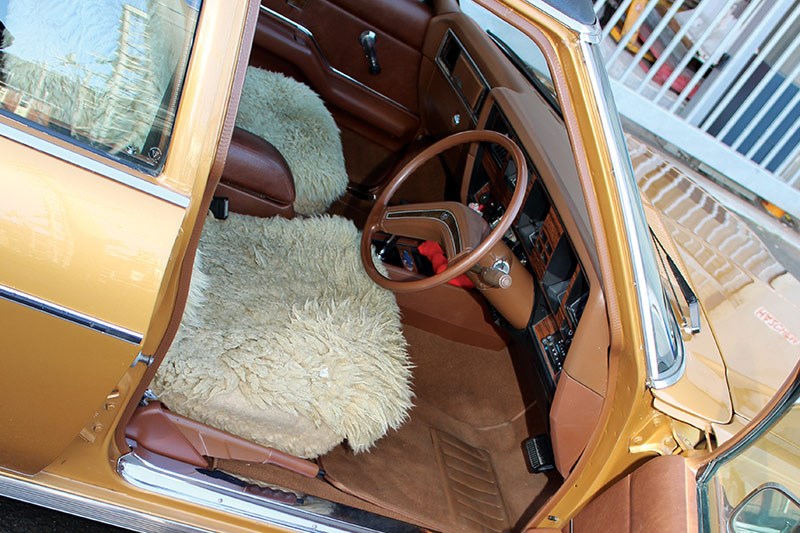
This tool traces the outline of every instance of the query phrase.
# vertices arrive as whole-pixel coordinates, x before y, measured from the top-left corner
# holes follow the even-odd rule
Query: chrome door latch
[[[154,361],[154,357],[152,356],[145,355],[141,352],[139,352],[131,364],[131,368],[136,366],[137,364],[142,363],[149,367]]]
[[[368,63],[369,74],[376,75],[382,71],[378,60],[376,46],[376,39],[377,37],[374,31],[370,30],[366,30],[359,35],[359,42],[361,45]]]

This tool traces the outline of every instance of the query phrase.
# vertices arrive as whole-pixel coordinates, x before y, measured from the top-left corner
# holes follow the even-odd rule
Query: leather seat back
[[[220,182],[216,190],[215,196],[228,198],[230,211],[254,216],[267,217],[278,215],[288,218],[294,217],[295,186],[291,170],[284,158],[273,145],[261,137],[240,128],[235,128]]]

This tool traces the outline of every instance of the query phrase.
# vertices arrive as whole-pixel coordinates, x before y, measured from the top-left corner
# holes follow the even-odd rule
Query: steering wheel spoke
[[[429,241],[435,241],[441,245],[448,258],[454,257],[466,250],[470,250],[478,246],[488,233],[489,226],[478,213],[457,202],[440,202],[436,203],[409,204],[387,208],[381,223],[382,230],[387,233]]]

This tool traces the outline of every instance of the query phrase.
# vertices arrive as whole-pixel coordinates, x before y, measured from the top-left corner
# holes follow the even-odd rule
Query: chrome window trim
[[[138,177],[132,175],[86,156],[49,141],[41,137],[20,130],[8,124],[0,122],[0,136],[1,136],[90,171],[185,209],[189,204],[190,198]]]
[[[640,316],[643,325],[644,347],[649,386],[656,389],[666,388],[676,383],[685,373],[686,360],[682,337],[669,334],[674,331],[669,322],[675,319],[665,300],[657,263],[637,184],[608,79],[599,47],[582,41],[580,45],[586,63],[589,80],[595,95],[604,134],[606,138],[620,201],[621,212],[628,239]],[[664,350],[663,341],[671,338],[677,342],[670,349],[676,359],[675,363],[663,373],[658,371],[658,352]]]
[[[541,0],[523,0],[528,4],[543,12],[556,20],[565,26],[579,33],[582,42],[591,43],[599,43],[601,40],[601,28],[595,17],[595,23],[590,25],[582,23],[563,13],[556,8]]]
[[[9,287],[0,284],[0,298],[75,324],[94,331],[101,333],[134,345],[140,345],[144,337],[141,333],[135,332],[96,318]]]
[[[76,494],[44,486],[37,483],[0,474],[0,495],[17,500],[96,521],[137,531],[152,533],[181,532],[198,532],[206,530],[175,521],[147,514],[140,511],[101,501],[92,499]]]
[[[201,474],[196,467],[142,450],[138,451],[133,443],[134,451],[119,458],[117,470],[125,481],[140,489],[240,517],[295,531],[314,533],[374,533],[375,529],[310,510],[245,493],[242,488],[226,481]],[[394,526],[402,526],[405,531],[421,531],[415,526],[387,518]],[[363,517],[367,518],[379,516],[363,511]]]
[[[260,8],[261,12],[270,16],[282,23],[295,29],[308,37],[319,54],[326,68],[336,75],[357,86],[388,103],[412,115],[416,115],[410,109],[389,97],[370,87],[361,82],[331,65],[314,35],[308,28],[277,12],[261,4]]]

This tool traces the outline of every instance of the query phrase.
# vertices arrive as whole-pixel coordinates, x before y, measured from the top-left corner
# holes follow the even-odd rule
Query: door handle
[[[366,30],[359,35],[359,42],[361,45],[368,63],[369,74],[376,75],[382,71],[378,60],[376,46],[376,39],[377,37],[374,31],[370,30]]]

